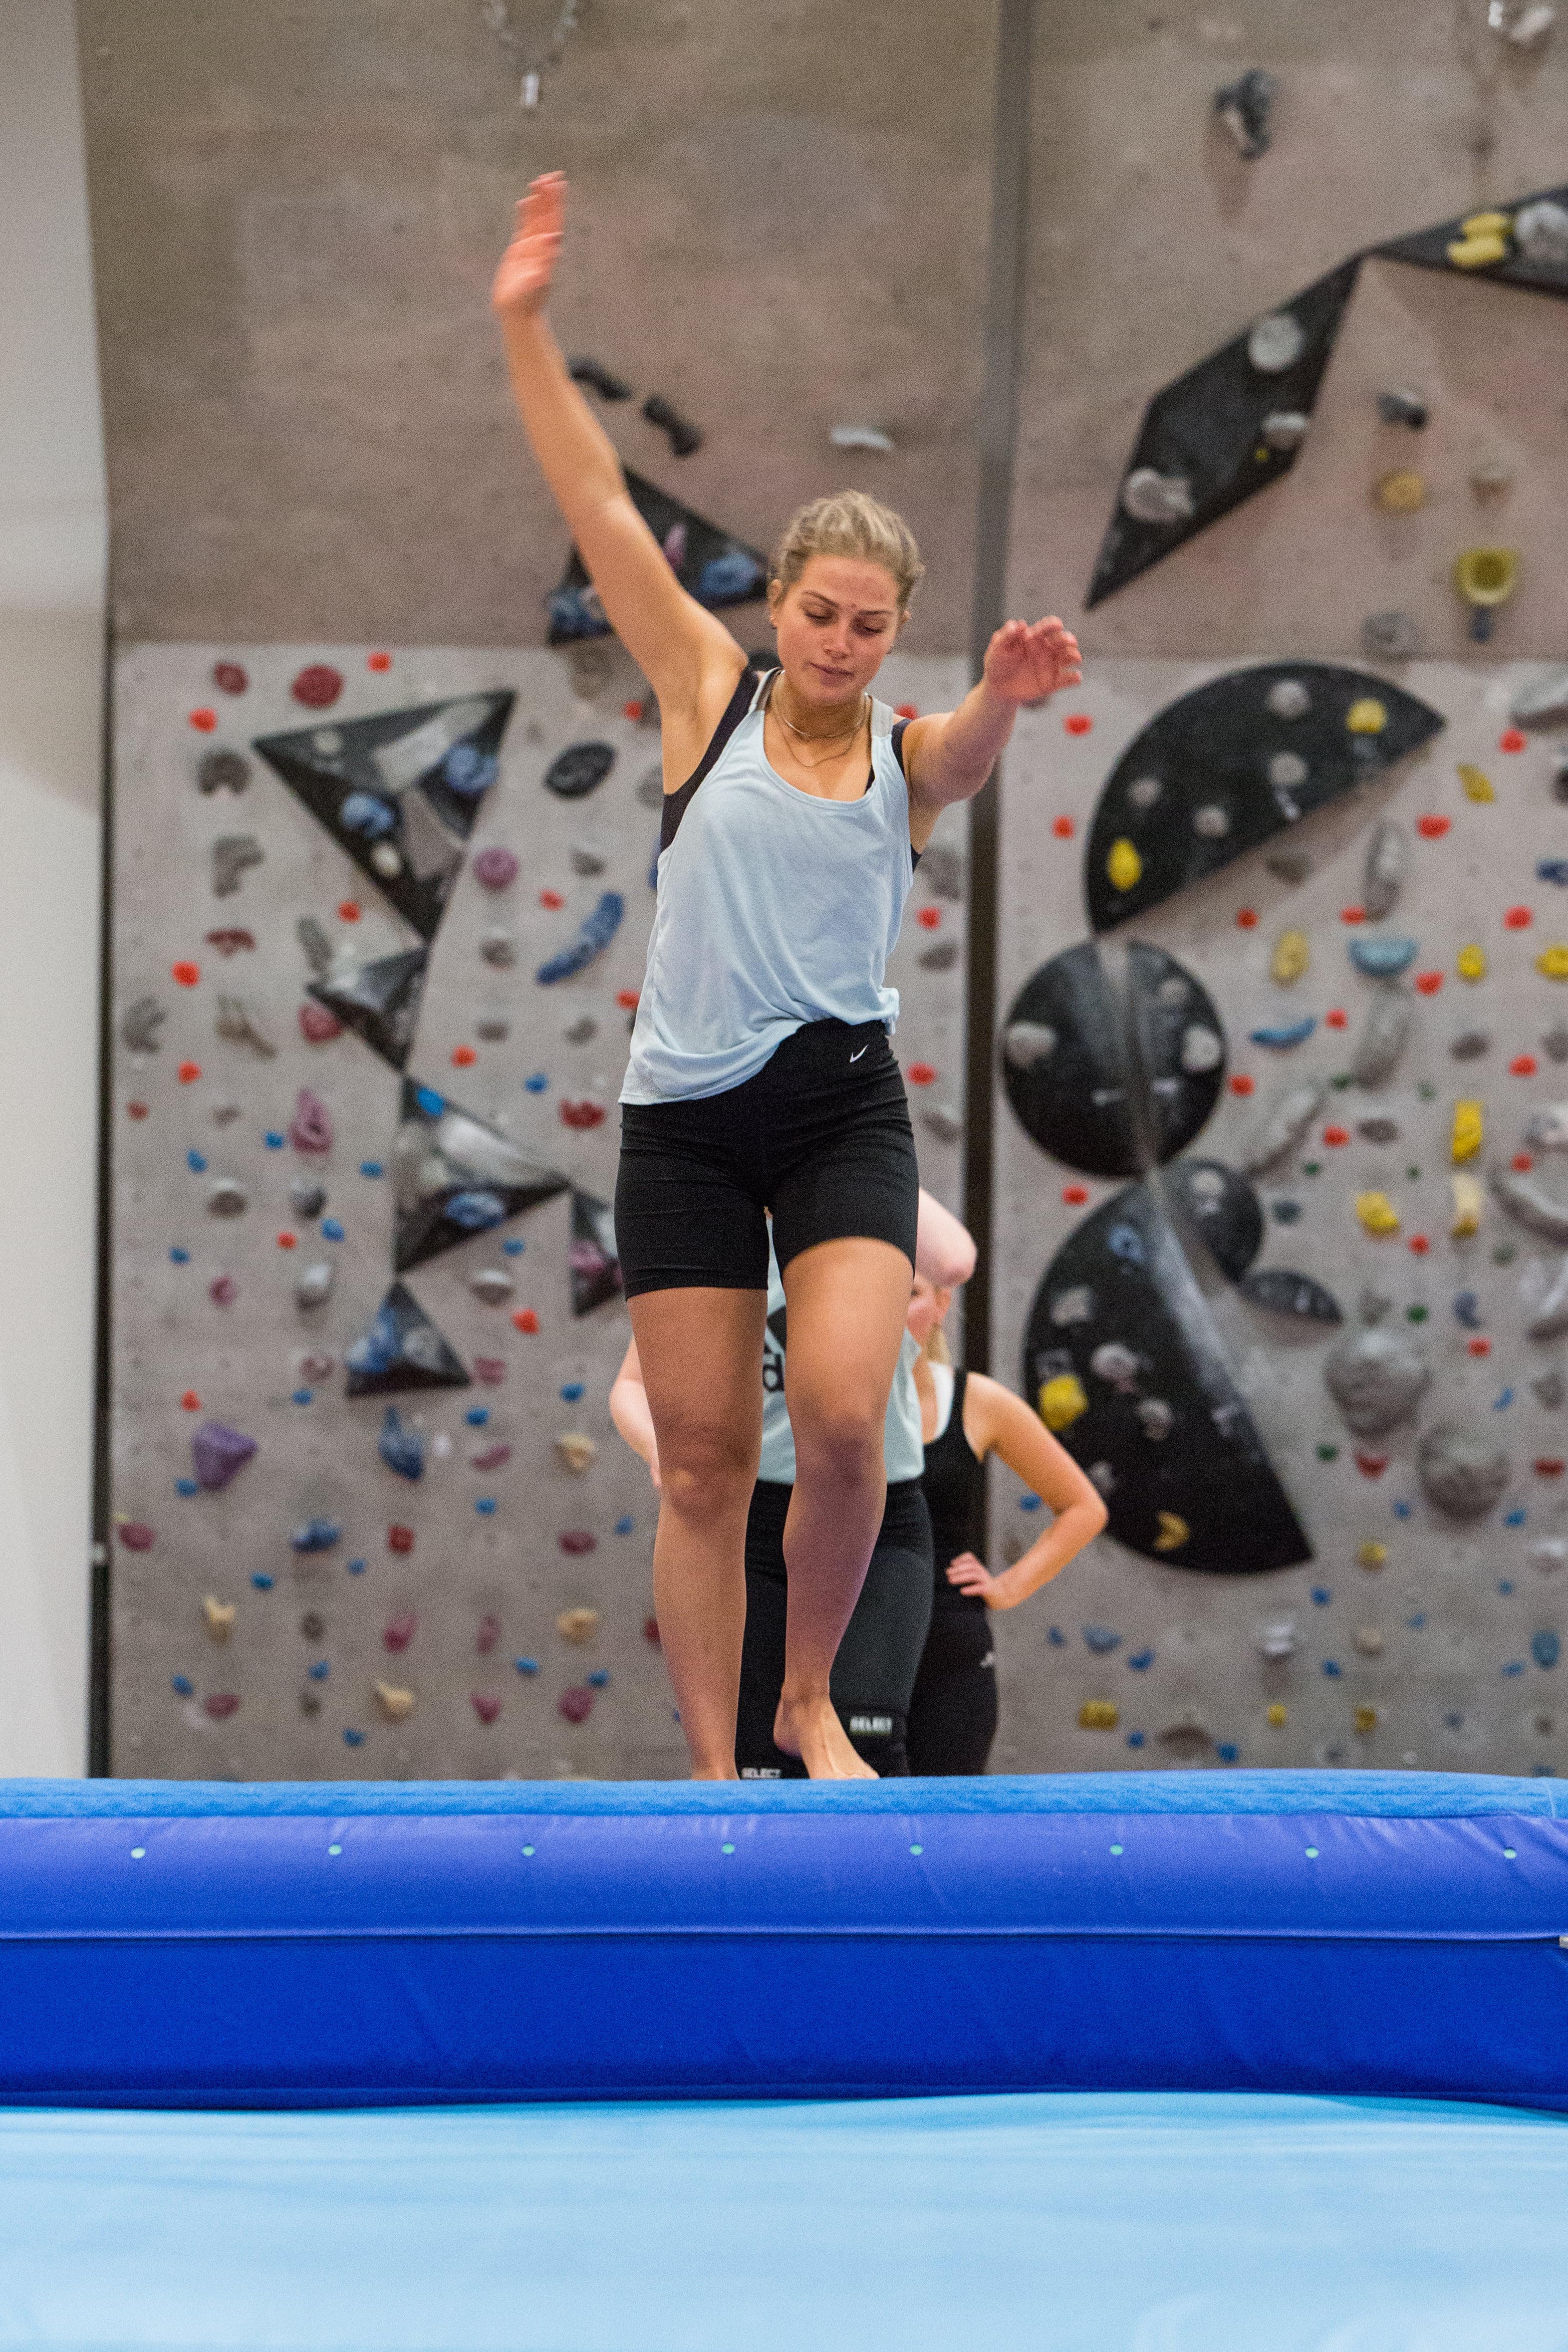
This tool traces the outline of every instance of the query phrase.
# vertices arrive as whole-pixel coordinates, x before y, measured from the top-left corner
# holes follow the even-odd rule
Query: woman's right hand
[[[566,179],[562,173],[550,173],[533,180],[526,197],[518,202],[513,236],[498,267],[492,285],[491,306],[500,319],[536,317],[545,306],[563,241]]]

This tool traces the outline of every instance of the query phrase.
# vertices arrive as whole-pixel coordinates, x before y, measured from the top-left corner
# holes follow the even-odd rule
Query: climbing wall
[[[1004,1697],[999,1769],[1338,1762],[1543,1772],[1562,1769],[1557,1675],[1568,1547],[1568,673],[1481,658],[1398,665],[1101,659],[1069,704],[1022,720],[1003,801],[997,1114],[996,1370],[1021,1384],[1108,1496],[1110,1528],[1054,1586],[994,1624]],[[1016,1558],[1039,1527],[1034,1497],[999,1471],[995,1522],[1002,1553]]]
[[[165,644],[130,649],[117,666],[113,1125],[113,1769],[167,1777],[665,1776],[686,1769],[651,1612],[652,1490],[610,1427],[606,1393],[628,1337],[615,1255],[616,1103],[646,950],[661,787],[658,730],[619,649],[596,642],[557,652]],[[965,829],[955,812],[926,859],[894,970],[924,1181],[960,1206]],[[963,689],[960,663],[895,656],[880,683],[898,704],[940,708]]]

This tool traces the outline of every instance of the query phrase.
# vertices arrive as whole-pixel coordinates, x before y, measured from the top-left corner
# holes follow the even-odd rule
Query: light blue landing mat
[[[0,2346],[153,2352],[1568,2352],[1568,2119],[1496,2108],[1249,2095],[1057,2094],[838,2105],[547,2106],[318,2113],[193,2114],[42,2110],[0,2112]]]

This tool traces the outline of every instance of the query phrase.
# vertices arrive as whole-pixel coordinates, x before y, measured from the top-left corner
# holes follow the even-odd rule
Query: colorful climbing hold
[[[1473,803],[1482,804],[1494,802],[1496,798],[1495,789],[1483,771],[1474,765],[1461,762],[1458,768],[1458,774],[1467,798]]]
[[[1064,731],[1072,737],[1081,737],[1090,733],[1093,724],[1092,715],[1082,712],[1075,712],[1065,715],[1063,721]]]
[[[1508,1066],[1510,1075],[1521,1077],[1529,1077],[1535,1075],[1537,1067],[1535,1058],[1528,1054],[1521,1054],[1512,1058]]]
[[[1469,982],[1477,982],[1485,978],[1488,967],[1486,955],[1483,948],[1479,943],[1469,943],[1460,948],[1457,959],[1457,970],[1458,976]]]
[[[1527,738],[1521,730],[1515,727],[1509,727],[1499,738],[1499,751],[1506,754],[1515,754],[1523,751],[1527,747]]]
[[[1345,723],[1348,731],[1353,734],[1377,734],[1386,727],[1388,716],[1385,706],[1374,698],[1367,697],[1354,700],[1347,713]]]
[[[1106,864],[1107,876],[1113,888],[1123,893],[1134,888],[1142,877],[1142,860],[1134,845],[1126,837],[1120,837],[1113,844],[1108,855]]]
[[[1258,916],[1256,910],[1250,907],[1243,907],[1237,911],[1236,921],[1237,927],[1246,929],[1255,929],[1258,921]]]
[[[1084,1702],[1080,1707],[1078,1718],[1079,1727],[1095,1730],[1115,1730],[1120,1720],[1118,1706],[1113,1701],[1090,1699]]]
[[[1053,821],[1052,831],[1055,837],[1063,840],[1071,840],[1076,831],[1074,819],[1068,814],[1058,814]]]
[[[1536,969],[1542,976],[1554,981],[1568,980],[1568,945],[1554,944],[1536,958]]]
[[[1416,822],[1416,831],[1424,839],[1434,840],[1443,838],[1451,828],[1451,820],[1447,814],[1429,813],[1420,815]]]
[[[1484,1106],[1479,1098],[1466,1098],[1456,1101],[1452,1127],[1452,1160],[1458,1165],[1474,1159],[1481,1150],[1484,1139]]]
[[[1153,1540],[1153,1548],[1157,1552],[1167,1553],[1182,1549],[1190,1538],[1191,1530],[1187,1522],[1178,1515],[1166,1509],[1158,1509],[1156,1515],[1158,1530]]]
[[[1357,1194],[1355,1203],[1356,1214],[1364,1230],[1373,1236],[1379,1237],[1397,1233],[1400,1228],[1400,1218],[1385,1192],[1379,1191],[1369,1191]]]
[[[302,668],[292,681],[290,689],[293,698],[309,709],[329,709],[341,696],[344,683],[342,674],[328,664],[314,664]]]

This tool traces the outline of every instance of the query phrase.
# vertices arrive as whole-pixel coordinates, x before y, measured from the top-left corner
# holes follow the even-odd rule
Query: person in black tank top
[[[947,1366],[940,1328],[952,1296],[917,1276],[908,1324],[924,1348],[916,1373],[926,1432],[924,1486],[933,1530],[935,1575],[931,1621],[910,1702],[906,1741],[909,1768],[913,1775],[947,1776],[984,1773],[997,1725],[998,1706],[989,1613],[1016,1605],[1058,1573],[1106,1524],[1106,1505],[1088,1477],[1026,1405],[996,1381]],[[995,1577],[984,1568],[985,1458],[993,1451],[1032,1486],[1055,1517],[1020,1560]]]

